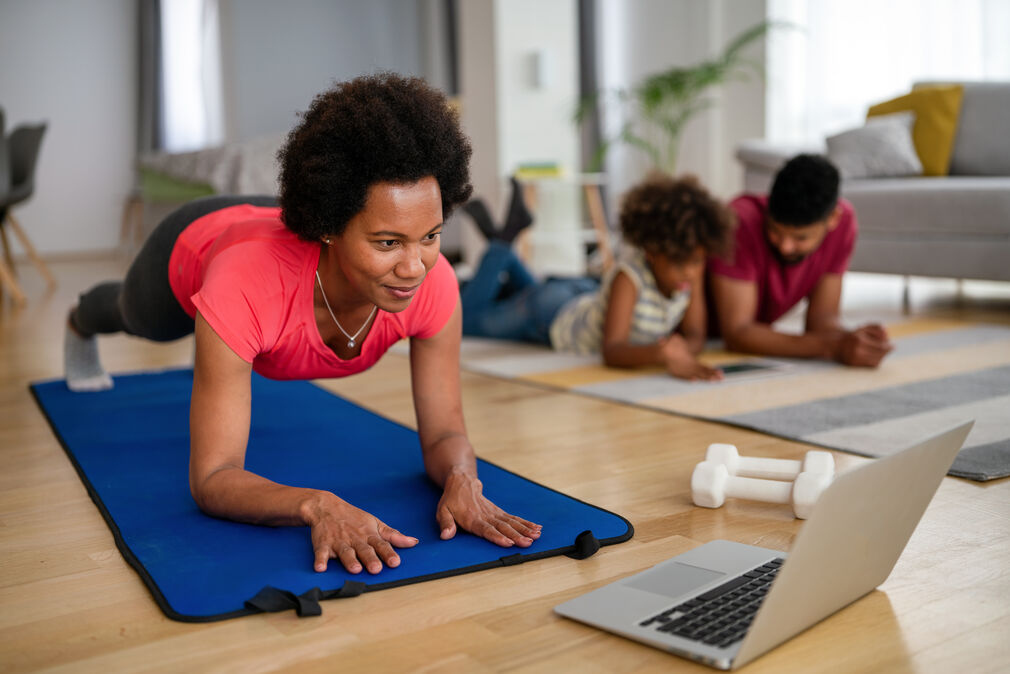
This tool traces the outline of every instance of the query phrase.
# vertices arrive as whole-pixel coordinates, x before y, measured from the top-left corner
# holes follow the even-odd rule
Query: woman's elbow
[[[205,513],[211,515],[216,515],[217,492],[211,478],[219,471],[215,471],[207,475],[190,475],[190,490],[192,498],[199,508]]]
[[[207,489],[203,484],[190,479],[190,490],[192,498],[200,510],[208,514],[212,514],[210,504],[210,496]]]

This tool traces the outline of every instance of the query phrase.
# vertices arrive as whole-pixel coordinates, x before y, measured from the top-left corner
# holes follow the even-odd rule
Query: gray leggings
[[[277,206],[276,198],[268,196],[212,196],[193,201],[172,212],[153,231],[132,263],[123,281],[112,281],[101,283],[81,295],[78,306],[71,314],[71,320],[76,330],[84,336],[122,332],[156,341],[169,341],[181,338],[193,332],[194,322],[179,305],[169,284],[168,265],[174,244],[182,231],[195,220],[214,211],[238,204],[250,204],[258,206]]]

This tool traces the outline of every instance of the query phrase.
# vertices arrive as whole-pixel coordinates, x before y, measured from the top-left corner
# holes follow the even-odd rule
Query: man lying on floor
[[[729,350],[773,356],[828,359],[852,366],[876,367],[893,347],[883,327],[872,323],[850,331],[840,326],[839,313],[843,276],[856,243],[857,224],[853,206],[839,196],[839,172],[826,158],[815,155],[799,155],[790,160],[777,174],[769,196],[743,195],[729,203],[739,218],[733,260],[709,259],[710,313],[715,319],[709,323],[712,336],[721,334]],[[772,324],[806,297],[808,301],[803,335],[787,334],[776,330]]]

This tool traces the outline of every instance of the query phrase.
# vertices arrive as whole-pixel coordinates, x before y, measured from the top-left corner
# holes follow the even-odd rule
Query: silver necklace
[[[377,306],[373,305],[373,308],[369,316],[359,330],[352,336],[343,328],[337,319],[329,304],[318,270],[316,270],[315,275],[320,288],[325,305],[329,312],[333,321],[340,330],[349,340],[347,346],[352,349],[355,347],[357,338],[373,318],[377,310]]]

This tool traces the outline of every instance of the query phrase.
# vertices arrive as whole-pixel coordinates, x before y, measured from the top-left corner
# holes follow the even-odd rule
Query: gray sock
[[[85,338],[80,336],[68,325],[66,329],[64,348],[64,362],[65,374],[68,388],[76,392],[105,390],[113,387],[113,382],[111,378],[104,370],[99,359],[96,337]]]

